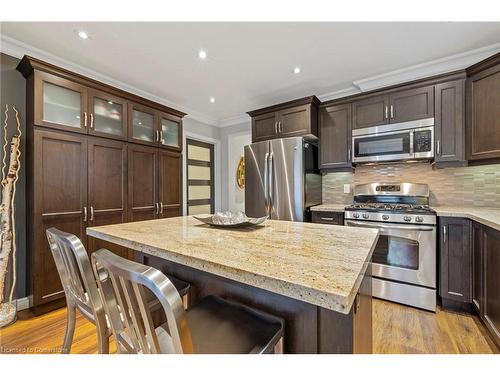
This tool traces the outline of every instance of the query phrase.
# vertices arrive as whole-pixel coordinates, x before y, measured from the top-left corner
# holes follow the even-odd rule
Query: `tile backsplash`
[[[323,177],[323,184],[322,191],[324,204],[352,204],[352,187],[356,184],[379,182],[402,182],[425,183],[430,186],[430,204],[436,206],[470,206],[500,208],[500,164],[481,166],[435,169],[429,164],[425,163],[399,163],[383,165],[366,165],[358,166],[354,173],[348,172],[329,173]],[[344,184],[351,184],[351,193],[347,194],[343,192]]]

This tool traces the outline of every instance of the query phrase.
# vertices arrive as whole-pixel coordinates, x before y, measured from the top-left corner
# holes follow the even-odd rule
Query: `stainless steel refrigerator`
[[[308,207],[321,203],[321,175],[318,168],[318,151],[317,146],[301,137],[292,137],[254,143],[245,147],[245,214],[250,217],[261,217],[266,215],[275,220],[302,221],[310,221]]]

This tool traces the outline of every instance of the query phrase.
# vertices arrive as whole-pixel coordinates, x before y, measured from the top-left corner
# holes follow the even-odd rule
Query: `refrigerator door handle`
[[[268,182],[268,194],[269,200],[268,198],[269,204],[268,203],[269,208],[269,218],[271,218],[272,212],[272,208],[274,203],[273,200],[273,183],[274,185],[273,176],[273,153],[272,151],[269,155],[269,165],[268,169],[269,173]]]
[[[264,170],[264,197],[266,209],[266,213],[269,214],[269,197],[268,193],[269,191],[268,172],[268,167],[269,153],[267,152],[265,153]]]

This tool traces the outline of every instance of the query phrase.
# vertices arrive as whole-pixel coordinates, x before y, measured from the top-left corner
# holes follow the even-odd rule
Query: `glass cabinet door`
[[[170,148],[181,149],[182,126],[182,122],[181,118],[170,115],[171,114],[161,113],[160,116],[160,144],[166,147]]]
[[[86,88],[71,81],[63,79],[58,77],[40,73],[36,76],[35,107],[35,124],[59,129],[72,130],[76,132],[85,133],[87,129],[88,119],[86,109],[86,103],[87,97]]]
[[[105,93],[97,92],[93,92],[90,96],[90,131],[93,133],[99,133],[114,138],[124,138],[126,135],[126,119],[126,102],[122,99],[111,96]]]
[[[141,143],[156,143],[157,141],[155,122],[155,115],[154,110],[140,105],[132,104],[130,110],[129,117],[129,137]]]

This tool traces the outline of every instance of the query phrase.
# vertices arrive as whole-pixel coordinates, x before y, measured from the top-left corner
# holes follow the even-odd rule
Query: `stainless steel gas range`
[[[345,225],[349,226],[374,228],[379,229],[379,240],[372,257],[373,296],[433,311],[436,311],[436,214],[429,206],[429,186],[424,184],[400,183],[395,184],[379,183],[355,185],[354,192],[354,204],[345,208]]]

